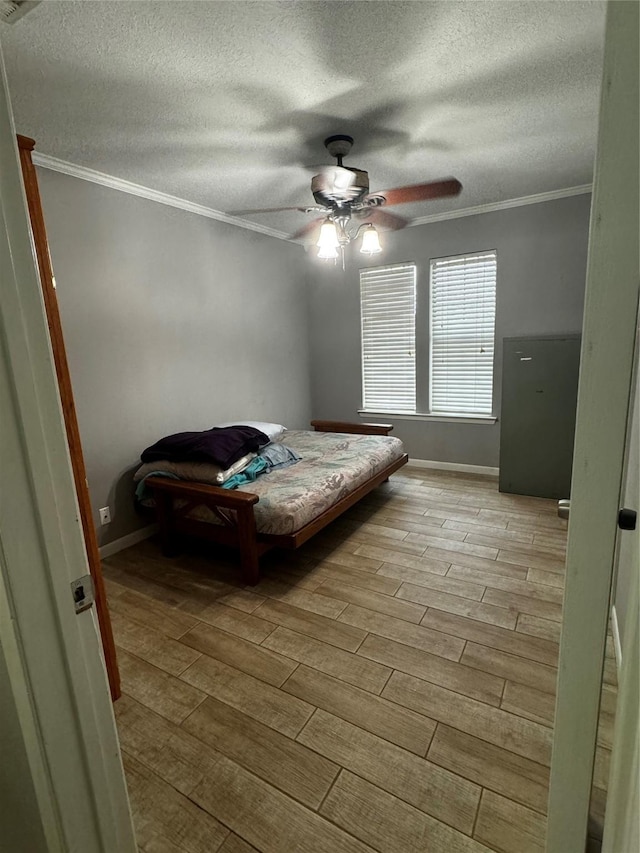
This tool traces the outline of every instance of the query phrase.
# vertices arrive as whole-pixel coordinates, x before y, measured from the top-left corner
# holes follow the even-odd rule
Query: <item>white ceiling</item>
[[[0,26],[17,128],[37,141],[37,151],[219,210],[312,204],[307,165],[332,162],[322,144],[328,134],[349,133],[357,140],[347,164],[368,170],[372,191],[455,175],[464,185],[459,198],[392,208],[403,216],[418,217],[582,185],[592,181],[603,48],[605,3],[599,2],[496,2],[485,0],[418,2],[347,0],[291,2],[128,2],[52,2],[46,0],[15,24]],[[283,231],[294,231],[309,218],[301,213],[274,213],[248,218]]]

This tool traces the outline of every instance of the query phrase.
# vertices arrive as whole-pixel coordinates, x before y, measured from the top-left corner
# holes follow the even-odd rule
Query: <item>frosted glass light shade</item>
[[[321,227],[317,243],[317,245],[321,251],[325,249],[333,249],[334,251],[340,246],[335,225],[331,220],[326,220]],[[330,256],[329,257],[333,257],[338,255]]]
[[[360,250],[361,253],[372,255],[382,252],[382,248],[380,244],[378,234],[374,226],[370,224],[366,228],[362,236],[362,244]]]
[[[338,256],[338,249],[334,246],[328,246],[324,247],[320,247],[317,257],[321,259],[336,259]]]

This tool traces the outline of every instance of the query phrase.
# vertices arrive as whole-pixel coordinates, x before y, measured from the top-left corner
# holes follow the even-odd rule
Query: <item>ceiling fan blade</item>
[[[386,230],[400,230],[408,225],[408,220],[386,211],[379,208],[365,209],[362,213],[362,218],[367,222],[369,222],[376,226]]]
[[[314,231],[318,230],[321,224],[325,221],[324,218],[318,218],[308,223],[293,234],[290,238],[292,240],[298,240],[311,235]]]
[[[386,206],[409,203],[458,195],[463,187],[457,179],[447,179],[423,184],[412,185],[373,193],[369,195],[385,197]]]
[[[227,211],[228,215],[237,216],[285,211],[297,211],[305,213],[310,207],[302,207],[278,207],[259,209],[236,210],[232,211]]]

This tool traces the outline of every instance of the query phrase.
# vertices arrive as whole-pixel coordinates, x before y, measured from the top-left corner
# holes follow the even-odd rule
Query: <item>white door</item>
[[[610,598],[625,451],[625,439],[630,395],[639,286],[638,119],[638,2],[608,3],[604,70],[591,225],[571,501],[563,627],[561,640],[548,820],[547,853],[584,853]]]
[[[88,572],[41,293],[30,238],[27,213],[2,56],[0,52],[0,471],[0,819],[0,849],[35,853],[132,853],[136,850],[116,732],[97,626],[92,608],[76,615],[70,583]]]
[[[603,844],[603,853],[640,850],[640,553],[640,526],[636,517],[635,529],[619,530],[613,614],[614,632],[617,659],[619,663],[619,686]],[[634,389],[628,433],[627,458],[621,503],[624,507],[637,513],[640,508],[640,374],[638,357],[640,346],[640,326],[637,330]]]

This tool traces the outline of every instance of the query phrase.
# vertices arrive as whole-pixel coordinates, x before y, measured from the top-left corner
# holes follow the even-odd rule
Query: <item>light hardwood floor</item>
[[[265,557],[262,582],[252,589],[240,586],[234,554],[191,545],[180,558],[165,560],[152,539],[105,560],[105,574],[125,694],[115,706],[139,848],[150,852],[221,853],[425,853],[532,853],[543,850],[562,596],[566,529],[553,501],[498,494],[496,479],[407,467],[296,553],[275,552]],[[595,826],[604,803],[615,687],[615,665],[608,659],[594,789]]]

